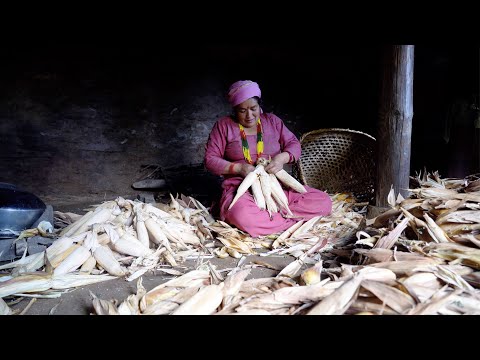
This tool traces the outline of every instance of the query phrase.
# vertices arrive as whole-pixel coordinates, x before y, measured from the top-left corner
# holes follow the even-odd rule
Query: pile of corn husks
[[[417,187],[411,190],[412,195],[406,199],[389,194],[390,209],[373,219],[366,220],[366,204],[357,204],[344,194],[334,194],[332,215],[298,222],[285,232],[260,238],[253,238],[221,221],[214,221],[206,208],[192,197],[171,198],[170,204],[146,204],[121,198],[101,204],[83,216],[57,213],[57,219],[69,225],[57,232],[60,238],[43,253],[28,256],[0,268],[14,268],[9,276],[0,277],[0,298],[24,293],[56,296],[64,289],[119,277],[130,281],[138,278],[137,291],[120,304],[115,300],[100,300],[93,295],[95,313],[100,314],[473,314],[480,313],[480,297],[477,289],[480,283],[480,180],[474,177],[441,180],[438,174],[416,176]],[[246,280],[252,265],[242,265],[244,257],[253,254],[264,256],[289,254],[296,258],[274,277]],[[189,258],[208,258],[212,256],[241,258],[237,266],[224,277],[208,262],[184,275],[172,268]],[[143,288],[140,275],[157,269],[178,277],[147,291]],[[39,268],[44,271],[30,274]]]
[[[0,270],[13,269],[10,273],[0,275],[0,297],[29,295],[27,296],[53,297],[58,296],[67,289],[86,285],[119,277],[124,277],[130,281],[157,267],[166,265],[171,268],[191,257],[197,258],[202,256],[213,257],[209,248],[214,248],[213,236],[207,226],[214,221],[206,208],[194,198],[188,197],[173,199],[169,205],[163,204],[156,206],[137,201],[126,200],[120,197],[113,201],[107,201],[95,207],[82,216],[74,214],[56,212],[57,223],[63,223],[63,227],[50,236],[58,238],[43,252],[23,257],[16,261],[0,266]],[[19,238],[37,235],[40,229],[28,229],[21,233]],[[182,274],[178,271],[170,270],[174,274]],[[167,268],[162,267],[162,271],[169,272]],[[50,235],[42,231],[42,236]]]
[[[314,219],[305,227],[306,231],[295,232],[308,223],[297,225],[277,238],[272,244],[275,252],[287,252],[298,258],[274,277],[246,280],[251,269],[240,266],[230,271],[225,279],[209,264],[162,284],[147,292],[139,279],[136,292],[120,303],[99,299],[92,294],[96,314],[355,314],[480,314],[480,248],[480,180],[474,178],[441,180],[437,174],[416,177],[419,187],[411,190],[412,194],[407,200],[390,192],[389,199],[391,209],[367,221],[363,230],[358,230],[361,220],[356,213],[334,222],[335,210],[330,218]],[[339,233],[333,230],[344,225],[350,228]],[[351,229],[356,229],[356,239],[351,237]],[[347,202],[335,204],[343,210]]]

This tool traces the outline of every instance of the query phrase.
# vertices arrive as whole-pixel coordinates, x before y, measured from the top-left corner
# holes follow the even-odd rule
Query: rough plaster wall
[[[215,47],[198,50],[178,49],[162,55],[133,50],[112,49],[85,55],[85,49],[73,50],[54,49],[22,52],[11,58],[1,73],[3,85],[0,101],[0,134],[2,142],[0,181],[15,184],[42,197],[57,196],[89,196],[109,198],[136,193],[130,185],[138,179],[142,165],[154,164],[164,167],[202,163],[204,153],[204,146],[214,122],[220,117],[231,112],[224,96],[229,83],[241,79],[253,79],[261,84],[266,111],[273,111],[282,118],[290,129],[299,136],[302,132],[325,126],[341,126],[341,117],[327,116],[331,111],[325,105],[336,107],[334,100],[345,87],[350,92],[350,83],[341,84],[351,69],[351,58],[340,57],[343,63],[336,58],[315,58],[308,52],[292,56],[288,50],[281,47],[270,48]],[[323,82],[325,86],[310,88],[312,81]],[[324,107],[314,110],[312,104]],[[322,115],[310,116],[309,111]],[[330,71],[319,71],[326,66]]]
[[[205,142],[213,123],[220,114],[229,112],[220,92],[210,85],[197,96],[191,95],[179,102],[163,96],[159,102],[154,91],[147,88],[144,102],[128,103],[128,108],[106,95],[91,95],[94,99],[84,101],[80,98],[72,98],[60,105],[55,97],[36,99],[33,93],[22,93],[20,89],[27,89],[32,85],[26,84],[14,88],[12,92],[15,96],[2,104],[2,115],[0,129],[3,143],[1,181],[12,183],[40,195],[104,195],[108,197],[133,193],[131,185],[138,177],[142,165],[154,164],[165,167],[202,162]],[[133,106],[137,111],[130,111]]]
[[[42,50],[34,49],[12,52],[5,51],[0,72],[0,182],[10,182],[41,196],[86,196],[111,198],[117,195],[137,194],[130,186],[140,175],[142,165],[154,164],[166,167],[199,163],[203,160],[204,146],[211,128],[217,119],[230,111],[224,97],[226,89],[234,80],[251,79],[259,82],[263,91],[264,110],[276,112],[297,136],[314,129],[332,127],[343,127],[366,132],[375,136],[378,102],[377,96],[379,63],[377,49],[364,48],[360,53],[349,47],[326,49],[320,54],[312,48],[296,48],[277,46],[244,47],[240,46],[209,46],[211,47],[165,49],[164,53],[152,53],[142,49],[59,48]],[[443,70],[431,66],[435,57],[418,48],[416,53],[423,57],[416,60],[412,165],[414,171],[425,166],[434,171],[444,165],[440,139],[435,146],[437,157],[425,151],[439,135],[432,135],[431,126],[438,126],[439,116],[433,114],[432,109],[445,110],[428,104],[438,102],[438,94],[429,101],[432,85],[440,95],[447,90],[461,88],[432,83]],[[457,67],[465,67],[459,58]]]

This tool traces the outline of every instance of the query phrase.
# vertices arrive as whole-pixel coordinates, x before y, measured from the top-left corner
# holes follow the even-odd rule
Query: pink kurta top
[[[224,117],[217,121],[212,130],[206,146],[205,163],[206,168],[214,174],[221,175],[227,165],[231,162],[241,162],[246,163],[242,150],[242,145],[239,126],[234,120],[229,117]],[[261,156],[267,159],[285,151],[290,153],[296,161],[301,155],[301,147],[299,142],[295,135],[285,126],[282,120],[275,115],[270,113],[267,114],[263,113],[260,116],[262,125],[264,145],[264,152]],[[251,157],[254,164],[257,159],[256,143],[257,135],[247,135]],[[238,185],[242,178],[239,176],[225,175],[224,187],[233,184]]]
[[[237,188],[243,180],[242,176],[225,174],[222,186],[223,190],[219,205],[220,209],[220,218],[255,236],[265,235],[286,229],[298,220],[284,218],[278,213],[271,218],[266,210],[261,211],[254,202],[250,192],[245,193],[229,211],[228,208],[235,194]],[[246,163],[243,155],[240,131],[238,124],[231,117],[223,117],[216,122],[207,141],[205,155],[205,165],[208,170],[217,175],[221,175],[224,170],[231,162]],[[296,137],[284,124],[282,120],[272,113],[264,113],[260,115],[262,124],[264,147],[263,158],[273,157],[282,152],[289,152],[292,162],[298,160],[301,154],[301,146],[299,141]],[[331,209],[331,202],[327,194],[315,189],[305,186],[308,192],[304,194],[300,194],[285,188],[292,212],[306,219],[322,214],[328,214]],[[251,157],[255,165],[257,158],[256,143],[257,135],[247,135]]]

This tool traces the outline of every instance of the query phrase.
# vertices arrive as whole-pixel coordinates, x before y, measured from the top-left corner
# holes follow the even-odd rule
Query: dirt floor
[[[4,299],[12,310],[28,315],[88,315],[93,313],[92,299],[91,292],[101,299],[106,300],[117,299],[120,303],[136,291],[137,280],[129,282],[119,278],[70,290],[57,298],[38,298],[24,297],[15,299],[16,303],[12,304],[12,299]],[[228,269],[236,267],[240,260],[243,265],[254,265],[247,279],[274,276],[289,263],[295,259],[291,256],[283,255],[259,256],[260,250],[257,255],[248,255],[245,260],[229,257],[225,259],[216,258],[204,259],[202,263],[210,262],[224,277],[228,273]],[[103,202],[105,199],[88,197],[82,198],[77,197],[73,198],[52,198],[45,202],[53,206],[54,211],[72,212],[82,215],[89,206]],[[158,271],[154,273],[147,273],[142,276],[142,283],[147,291],[173,278],[173,276]],[[189,260],[181,264],[175,269],[182,272],[187,272],[196,268],[200,263],[194,260]],[[131,199],[136,197],[127,197]]]
[[[92,298],[90,291],[99,298],[105,300],[117,299],[120,303],[130,295],[136,293],[136,288],[137,280],[129,282],[124,279],[115,279],[100,283],[77,288],[56,298],[51,299],[39,298],[33,301],[31,305],[23,315],[88,315],[93,313]],[[273,268],[279,269],[279,271],[264,267],[253,268],[247,279],[254,278],[270,277],[274,276],[290,262],[295,258],[288,256],[272,256],[264,257],[257,255],[250,255],[243,263],[244,265],[255,264],[256,262],[269,264]],[[173,278],[171,275],[167,275],[159,271],[154,274],[145,274],[142,278],[142,283],[147,292],[156,286]],[[241,259],[235,259],[230,257],[225,259],[214,258],[203,261],[209,261],[224,277],[228,271],[222,272],[222,269],[234,268]],[[17,310],[21,312],[28,306],[32,298],[25,297],[19,302],[9,307],[13,310]],[[180,265],[182,267],[176,269],[185,272],[195,268],[196,261],[188,261]]]

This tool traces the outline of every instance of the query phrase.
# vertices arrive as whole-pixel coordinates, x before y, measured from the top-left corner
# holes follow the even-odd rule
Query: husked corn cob
[[[62,252],[51,258],[49,260],[53,268],[54,268],[58,267],[60,263],[61,263],[74,251],[82,245],[74,244],[72,244],[71,246]]]
[[[162,230],[162,228],[160,224],[152,218],[148,218],[145,222],[145,225],[148,232],[150,238],[152,242],[163,245],[168,248],[169,248],[169,243],[168,239],[166,235]]]
[[[278,209],[272,197],[271,192],[271,187],[270,178],[268,174],[264,171],[263,166],[259,173],[260,182],[262,191],[263,194],[265,199],[266,207],[270,215],[271,216],[272,216],[272,212],[274,213],[278,212]]]
[[[241,254],[236,250],[232,248],[228,247],[227,246],[226,250],[229,255],[234,258],[241,258],[242,256],[242,254]]]
[[[195,245],[200,243],[200,239],[196,235],[192,234],[182,231],[177,227],[173,224],[168,224],[161,219],[158,219],[157,223],[159,224],[162,231],[170,241],[177,243],[181,245],[186,249],[188,249],[187,243],[193,244]]]
[[[100,245],[93,251],[93,255],[96,261],[111,275],[120,277],[125,275],[124,271],[112,252],[111,249],[104,245]]]
[[[79,219],[73,223],[63,229],[60,233],[61,236],[69,236],[73,235],[76,231],[81,226],[87,221],[94,215],[94,211],[89,211]]]
[[[54,271],[54,275],[64,274],[70,272],[74,271],[80,267],[90,257],[91,253],[87,248],[83,246],[79,246],[69,255],[56,267]]]
[[[87,221],[82,224],[78,229],[74,231],[71,235],[74,235],[79,234],[88,230],[89,226],[99,223],[103,223],[109,220],[113,217],[111,209],[105,208],[100,208],[102,209],[97,208],[97,209],[87,220]]]
[[[147,255],[153,253],[153,251],[145,246],[134,236],[128,233],[120,227],[115,230],[109,230],[109,234],[111,238],[111,243],[109,244],[112,249],[120,253],[124,254],[138,257]],[[113,239],[117,236],[120,238],[117,239]]]
[[[184,224],[183,220],[177,218],[171,214],[161,209],[150,204],[144,204],[143,211],[148,214],[153,214],[157,216],[159,218],[165,221],[167,221],[179,224]]]
[[[149,248],[150,246],[150,239],[146,226],[144,217],[142,212],[138,211],[136,214],[136,224],[135,222],[136,228],[137,236],[140,243],[142,243],[145,247]]]
[[[304,186],[293,177],[284,170],[283,169],[274,174],[283,184],[300,193],[306,193],[307,191]]]
[[[257,177],[251,186],[252,190],[253,197],[257,205],[261,210],[265,210],[266,208],[265,198],[263,194],[260,182],[260,179]]]
[[[285,240],[290,237],[293,233],[303,225],[305,221],[304,220],[300,220],[300,221],[294,224],[286,230],[276,239],[272,245],[273,250],[279,246],[279,245],[283,244],[284,240]]]
[[[123,236],[112,245],[113,249],[118,252],[124,254],[138,257],[147,255],[153,252],[148,248],[147,248],[137,240],[133,240],[129,237]]]
[[[269,174],[270,178],[271,186],[272,197],[279,205],[281,207],[287,211],[288,215],[293,216],[294,216],[289,207],[288,200],[288,199],[282,187],[274,174]]]
[[[237,189],[237,190],[236,194],[229,207],[228,210],[232,209],[231,208],[238,200],[251,186],[256,179],[260,171],[264,168],[263,165],[257,165],[254,171],[250,172],[244,179]]]
[[[170,265],[174,267],[178,265],[175,260],[172,254],[167,250],[162,254],[164,258]]]

